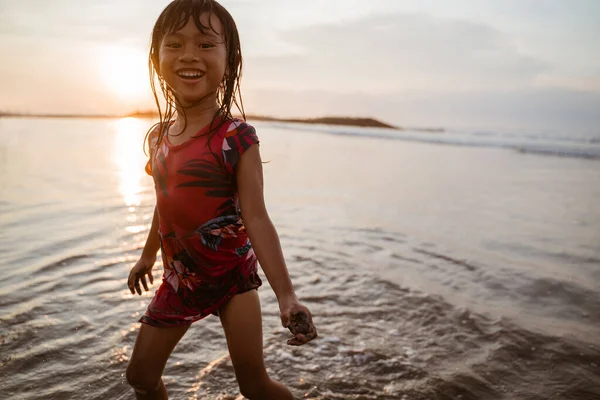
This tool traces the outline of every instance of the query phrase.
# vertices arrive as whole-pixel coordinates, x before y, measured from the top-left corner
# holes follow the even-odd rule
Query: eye
[[[167,42],[165,45],[165,47],[170,48],[175,48],[173,49],[181,48],[181,44],[176,42]]]
[[[203,43],[198,46],[202,49],[208,49],[216,46],[213,45],[215,44],[209,43]]]

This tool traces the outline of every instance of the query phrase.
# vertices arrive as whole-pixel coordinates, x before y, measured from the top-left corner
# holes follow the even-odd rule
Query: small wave
[[[566,157],[574,158],[591,159],[600,159],[600,150],[591,150],[576,148],[578,149],[572,149],[544,147],[537,147],[515,146],[513,149],[521,153],[525,153],[549,156]]]
[[[592,322],[600,322],[600,297],[597,292],[585,288],[575,283],[563,281],[559,281],[548,278],[538,278],[526,285],[523,285],[514,289],[519,294],[528,298],[533,302],[547,305],[552,305],[552,312],[554,316],[562,315],[565,320],[570,318],[583,316]]]
[[[37,270],[36,273],[41,274],[54,271],[70,265],[81,260],[89,257],[90,255],[82,254],[80,255],[76,255],[68,257],[63,259],[46,265]]]
[[[414,142],[471,147],[500,148],[519,151],[519,152],[561,157],[568,157],[586,159],[600,159],[600,148],[597,144],[600,138],[552,136],[528,134],[502,134],[485,131],[463,132],[448,132],[443,135],[428,135],[418,131],[405,130],[401,131],[383,128],[358,128],[319,126],[278,125],[277,128],[309,131],[333,135]]]
[[[427,250],[417,249],[416,248],[412,250],[416,251],[415,252],[430,256],[436,258],[440,259],[465,267],[468,271],[473,271],[477,269],[477,267],[466,260],[461,260],[445,255],[433,252]]]

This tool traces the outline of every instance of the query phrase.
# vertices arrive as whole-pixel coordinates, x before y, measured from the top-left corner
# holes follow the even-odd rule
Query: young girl
[[[288,345],[303,345],[317,336],[310,311],[298,301],[286,268],[277,233],[266,211],[263,196],[262,164],[255,129],[244,121],[232,118],[232,103],[244,116],[239,87],[242,62],[238,32],[232,16],[214,0],[175,0],[169,4],[159,17],[153,30],[149,64],[153,83],[156,76],[167,104],[163,113],[153,84],[161,121],[147,135],[151,156],[145,170],[154,178],[157,201],[151,228],[140,259],[131,270],[127,283],[132,293],[148,289],[146,278],[153,283],[152,271],[157,251],[161,248],[164,270],[163,281],[140,321],[141,325],[126,375],[138,399],[167,399],[167,393],[161,378],[167,359],[192,322],[213,314],[220,317],[241,394],[250,399],[293,399],[292,394],[284,385],[269,378],[264,365],[261,312],[257,289],[262,283],[257,273],[257,257],[277,297],[283,326],[288,327],[295,336],[288,341]]]

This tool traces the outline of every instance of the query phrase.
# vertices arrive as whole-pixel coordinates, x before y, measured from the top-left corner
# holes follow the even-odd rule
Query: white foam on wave
[[[336,135],[395,140],[474,147],[503,148],[524,153],[554,156],[593,159],[600,159],[600,136],[589,136],[569,135],[562,133],[539,133],[453,130],[449,130],[441,132],[433,132],[421,130],[400,130],[385,128],[370,128],[324,125],[292,124],[282,124],[276,123],[277,127],[285,129],[304,130]]]

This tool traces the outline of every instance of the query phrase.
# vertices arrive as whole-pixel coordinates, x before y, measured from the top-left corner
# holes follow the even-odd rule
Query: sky
[[[599,131],[600,121],[600,5],[600,0],[453,0],[305,0],[221,0],[236,20],[240,33],[245,67],[241,86],[246,113],[287,117],[315,117],[333,115],[372,117],[401,126],[503,128],[514,129]],[[0,110],[16,112],[60,113],[124,113],[153,107],[147,72],[147,54],[151,28],[168,0],[0,0]]]

